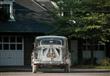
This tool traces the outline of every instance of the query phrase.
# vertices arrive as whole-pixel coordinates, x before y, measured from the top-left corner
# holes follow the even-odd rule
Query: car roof
[[[47,38],[56,38],[67,39],[65,36],[59,36],[50,35],[46,36],[37,36],[36,39]]]

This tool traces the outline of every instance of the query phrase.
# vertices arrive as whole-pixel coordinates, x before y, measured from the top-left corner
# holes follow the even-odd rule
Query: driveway
[[[29,72],[2,72],[1,71],[0,76],[110,76],[110,73],[46,73],[40,72],[33,74],[35,73]]]
[[[0,76],[110,76],[110,72],[108,71],[100,70],[100,72],[97,68],[97,70],[91,69],[93,70],[87,69],[71,69],[71,72],[70,73],[66,73],[62,70],[64,69],[40,69],[39,72],[35,73],[33,73],[32,74],[31,69],[26,68],[21,70],[17,68],[14,72],[15,67],[14,69],[13,67],[13,69],[11,69],[11,72],[8,68],[7,71],[2,71],[0,72]]]

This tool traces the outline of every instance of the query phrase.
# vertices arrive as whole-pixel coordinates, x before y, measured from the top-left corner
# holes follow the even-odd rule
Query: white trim
[[[2,42],[0,42],[0,44],[5,45],[3,44],[8,44],[9,45],[9,49],[7,50],[11,50],[10,47],[11,44],[15,44],[15,49],[13,50],[19,50],[17,48],[17,44],[21,44],[22,45],[22,49],[20,50],[24,50],[24,38],[23,40],[22,36],[1,36],[2,40]],[[15,37],[15,42],[10,42],[11,37]],[[17,38],[20,37],[22,38],[22,42],[17,42]],[[3,41],[4,37],[7,37],[9,42],[5,42]],[[4,47],[2,45],[2,50],[4,50]]]
[[[8,21],[15,21],[15,19],[13,15],[13,3],[11,3],[10,6],[10,20]]]

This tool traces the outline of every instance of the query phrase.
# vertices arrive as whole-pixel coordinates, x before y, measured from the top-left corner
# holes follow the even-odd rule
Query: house
[[[0,11],[2,11],[3,13],[0,12],[0,66],[21,66],[30,65],[30,56],[32,51],[33,45],[33,41],[35,37],[40,35],[44,35],[48,32],[51,32],[53,27],[52,23],[53,21],[53,19],[46,9],[47,8],[42,7],[36,0],[0,0]],[[49,1],[45,1],[49,4],[50,4]],[[4,13],[5,11],[5,15],[3,15]],[[48,8],[50,8],[49,6]]]
[[[54,28],[56,27],[51,24],[55,21],[54,20],[51,16],[48,11],[51,11],[53,7],[51,4],[52,3],[48,0],[0,0],[0,66],[26,66],[31,64],[31,60],[30,58],[33,47],[33,42],[35,37],[40,35],[44,35],[49,32],[53,31],[53,27]],[[71,39],[70,42],[70,46],[69,46],[71,50],[70,49],[72,56],[72,63],[75,64],[82,62],[82,60],[86,60],[85,61],[91,58],[90,44],[85,40]],[[109,46],[110,45],[101,45],[96,43],[93,45],[97,46],[93,49],[95,50],[93,56],[97,59],[97,63],[99,63],[101,59],[105,58],[106,56],[110,57]],[[4,11],[6,13],[3,15]]]

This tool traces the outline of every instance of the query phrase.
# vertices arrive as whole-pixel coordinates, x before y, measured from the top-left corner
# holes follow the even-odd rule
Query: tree
[[[95,40],[103,42],[105,42],[109,41],[110,33],[110,23],[109,25],[110,21],[109,22],[110,18],[110,1],[106,0],[68,0],[70,1],[66,0],[54,0],[58,6],[59,8],[57,10],[57,14],[58,12],[60,16],[56,16],[59,18],[57,18],[58,20],[56,21],[58,26],[56,34],[60,35],[64,35],[70,38],[74,37],[76,38],[80,38],[89,40],[89,42],[91,45],[91,56],[93,60],[93,51],[94,46],[92,45],[94,41]]]

